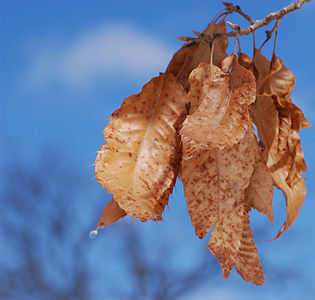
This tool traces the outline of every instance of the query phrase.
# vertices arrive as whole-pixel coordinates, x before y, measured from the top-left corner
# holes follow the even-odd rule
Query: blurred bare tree
[[[102,196],[94,192],[92,197],[88,187],[83,183],[82,176],[73,168],[60,163],[58,156],[49,155],[42,157],[37,165],[27,166],[22,163],[5,167],[3,190],[0,195],[1,199],[0,238],[0,299],[136,299],[180,299],[211,279],[212,274],[218,275],[218,268],[205,249],[198,258],[199,264],[181,269],[180,255],[183,245],[178,245],[175,239],[171,245],[166,241],[156,239],[151,249],[148,245],[147,235],[141,231],[142,225],[125,221],[116,223],[96,242],[88,238],[88,232],[93,225],[91,221],[96,220],[103,205],[103,201],[87,203],[86,197],[100,200]],[[119,251],[109,254],[115,258],[112,263],[123,265],[122,278],[115,281],[106,281],[112,274],[106,264],[102,265],[102,256],[106,255],[105,240],[119,245]],[[91,263],[91,252],[103,254],[98,258],[99,264]],[[101,273],[95,269],[101,265]],[[101,290],[96,287],[103,286]]]
[[[77,220],[78,206],[76,202],[81,192],[78,188],[81,182],[75,171],[61,166],[56,159],[48,156],[37,166],[32,168],[19,164],[6,168],[4,189],[1,194],[2,212],[0,223],[2,251],[0,261],[1,265],[0,282],[1,280],[0,292],[1,298],[10,299],[88,299],[90,284],[89,280],[90,270],[87,266],[86,253],[87,249],[85,232],[74,230]]]
[[[212,259],[208,251],[205,247],[199,254],[198,260],[194,257],[191,265],[187,267],[181,267],[184,263],[180,257],[176,259],[182,249],[183,245],[177,244],[175,239],[170,245],[168,241],[163,239],[150,246],[145,247],[144,243],[148,243],[148,239],[144,237],[144,233],[137,229],[137,225],[129,224],[126,226],[122,226],[118,229],[120,238],[124,240],[122,247],[123,252],[127,254],[126,265],[132,284],[128,295],[125,295],[127,299],[149,299],[162,300],[181,299],[215,277],[221,275],[218,264]],[[121,295],[114,293],[120,300]],[[153,235],[150,240],[154,240],[154,232]]]

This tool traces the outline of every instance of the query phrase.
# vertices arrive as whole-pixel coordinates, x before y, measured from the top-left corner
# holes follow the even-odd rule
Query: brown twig
[[[275,34],[275,39],[274,43],[273,52],[272,58],[274,58],[276,56],[275,51],[276,51],[277,39],[277,30]]]
[[[235,31],[230,32],[226,33],[219,33],[215,35],[211,35],[201,34],[202,36],[197,38],[185,37],[180,37],[176,39],[185,41],[187,46],[188,46],[200,39],[206,42],[211,42],[215,39],[234,37],[247,35],[262,27],[267,25],[274,20],[277,20],[275,25],[271,31],[266,31],[267,36],[267,40],[269,40],[273,33],[278,27],[280,21],[285,15],[298,9],[304,4],[312,0],[298,0],[294,2],[283,8],[278,11],[270,13],[263,19],[254,21],[246,14],[241,10],[239,6],[234,6],[230,3],[224,2],[222,3],[226,6],[227,14],[232,12],[236,12],[243,16],[247,20],[252,24],[244,29],[238,29],[238,25],[230,24],[234,30],[233,25],[235,26]]]
[[[216,23],[217,20],[223,15],[227,14],[227,9],[225,8],[222,10],[218,13],[216,13],[218,14],[214,16],[211,22]]]
[[[243,12],[239,6],[237,6],[237,10],[235,10],[236,12],[242,16],[248,21],[252,24],[256,23],[255,22],[252,18]]]
[[[273,33],[276,31],[279,26],[280,20],[281,22],[281,18],[277,19],[275,24],[271,31],[266,30],[265,32],[266,34],[266,38],[270,39],[271,38]]]
[[[233,55],[235,55],[237,42],[238,41],[238,37],[236,37],[234,43],[233,51]]]
[[[233,32],[217,34],[215,38],[220,38],[240,36],[247,35],[261,27],[268,25],[270,22],[276,19],[281,19],[281,18],[289,13],[298,9],[304,4],[311,1],[312,0],[298,0],[294,2],[276,12],[270,13],[263,19],[261,20],[257,20],[248,27],[239,31],[240,32],[233,31]]]
[[[213,23],[215,23],[223,16],[225,16],[225,18],[230,14],[232,14],[234,12],[238,12],[239,9],[240,11],[240,7],[238,6],[234,6],[232,3],[224,2],[223,3],[224,6],[225,4],[226,8],[220,11],[212,20]]]
[[[248,15],[243,12],[239,6],[235,6],[231,3],[225,2],[223,2],[223,6],[224,4],[228,10],[229,9],[231,11],[236,12],[246,19],[247,20],[252,24],[254,24],[255,21]]]
[[[263,49],[261,48],[269,41],[272,36],[272,34],[276,31],[279,26],[279,24],[281,20],[281,18],[277,19],[275,24],[271,31],[266,30],[265,32],[266,34],[266,39],[262,44],[259,49]]]

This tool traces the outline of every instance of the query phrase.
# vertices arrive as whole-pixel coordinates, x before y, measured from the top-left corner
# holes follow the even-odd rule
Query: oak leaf
[[[141,93],[126,98],[119,109],[112,114],[109,123],[104,131],[105,144],[99,149],[95,164],[95,174],[97,179],[114,197],[121,209],[132,216],[139,218],[143,221],[160,219],[176,180],[181,154],[180,138],[177,133],[187,113],[188,98],[186,92],[171,73],[165,73],[153,79],[143,87]]]

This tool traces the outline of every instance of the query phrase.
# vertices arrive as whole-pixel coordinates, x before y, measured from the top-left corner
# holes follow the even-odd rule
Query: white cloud
[[[37,86],[42,86],[52,81],[57,81],[67,85],[76,86],[83,86],[102,76],[108,76],[120,74],[124,74],[131,77],[140,76],[148,72],[157,73],[164,70],[171,56],[172,52],[166,45],[154,38],[129,25],[123,24],[113,24],[101,26],[83,34],[75,39],[68,41],[65,45],[58,43],[49,43],[44,46],[39,46],[34,56],[27,76],[27,80],[29,84]]]

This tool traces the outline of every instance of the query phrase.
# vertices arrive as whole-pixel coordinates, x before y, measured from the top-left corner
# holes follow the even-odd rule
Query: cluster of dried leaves
[[[111,224],[127,214],[144,221],[162,219],[162,214],[178,176],[183,183],[189,213],[197,236],[202,238],[213,228],[207,247],[219,260],[226,279],[234,266],[243,279],[259,285],[264,282],[264,276],[250,228],[249,211],[254,208],[263,213],[273,222],[272,202],[273,186],[282,190],[287,204],[287,218],[276,238],[289,228],[297,217],[306,193],[302,174],[306,167],[298,133],[300,127],[305,128],[310,126],[303,113],[292,101],[290,96],[294,86],[295,77],[283,64],[280,58],[273,55],[271,62],[256,49],[253,59],[243,53],[227,55],[228,38],[214,40],[211,59],[209,44],[204,42],[202,37],[226,32],[226,26],[223,19],[219,24],[210,23],[199,38],[183,46],[173,57],[166,71],[145,85],[140,93],[127,98],[111,116],[110,121],[104,131],[106,143],[99,149],[95,164],[96,178],[114,197],[104,209],[97,228]],[[256,126],[259,142],[253,131],[253,121]]]

